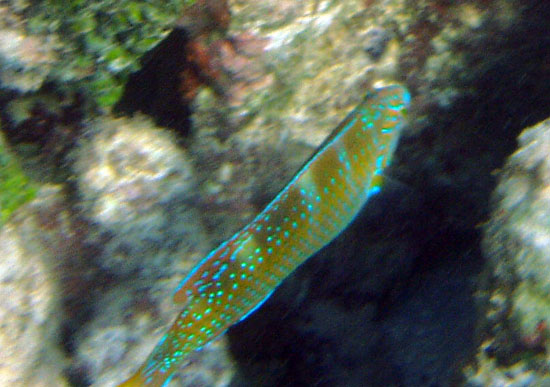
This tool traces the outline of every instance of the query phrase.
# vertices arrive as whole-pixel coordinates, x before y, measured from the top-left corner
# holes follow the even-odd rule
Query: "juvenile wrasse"
[[[410,99],[408,91],[403,86],[394,85],[377,89],[367,95],[360,105],[352,111],[274,199],[246,226],[205,257],[180,284],[174,293],[174,302],[184,306],[170,330],[162,338],[139,370],[120,386],[166,386],[172,375],[191,352],[198,350],[259,307],[290,273],[339,234],[352,220],[369,197],[379,191],[382,183],[382,171],[388,164],[395,148]]]

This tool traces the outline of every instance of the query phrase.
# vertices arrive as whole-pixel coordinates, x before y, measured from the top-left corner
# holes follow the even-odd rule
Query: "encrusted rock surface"
[[[179,148],[174,134],[156,127],[147,117],[139,115],[132,118],[103,117],[90,123],[88,132],[73,155],[75,174],[79,177],[77,183],[80,213],[91,224],[86,243],[101,247],[93,260],[105,275],[115,277],[107,287],[98,292],[92,317],[80,327],[75,339],[76,358],[72,368],[73,374],[84,375],[98,385],[114,385],[125,376],[118,367],[130,368],[136,358],[143,359],[158,340],[177,311],[171,300],[172,291],[181,279],[207,251],[209,244],[199,213],[193,205],[196,200],[196,186],[193,168],[184,149]],[[210,375],[207,370],[231,370],[229,366],[212,366],[208,361],[196,371],[197,377]],[[209,353],[222,353],[223,346],[210,348]],[[224,377],[218,374],[214,379]]]
[[[169,281],[160,281],[156,284],[134,283],[129,281],[119,284],[97,299],[97,304],[102,306],[91,321],[81,328],[75,338],[75,345],[78,349],[71,370],[76,375],[83,375],[96,386],[115,386],[128,376],[128,371],[144,360],[164,333],[177,310],[171,303],[171,293],[174,283]],[[187,366],[181,377],[181,385],[190,386],[200,385],[209,386],[217,386],[228,385],[234,372],[227,348],[226,338],[222,338],[191,357],[191,364]]]
[[[490,307],[487,314],[487,325],[484,331],[486,338],[482,352],[477,356],[481,359],[477,377],[472,379],[479,381],[478,385],[486,385],[480,382],[488,379],[484,369],[492,365],[496,373],[514,375],[514,379],[526,379],[533,383],[541,383],[549,377],[547,371],[550,360],[547,354],[549,333],[547,323],[550,318],[550,149],[550,118],[523,131],[519,137],[519,149],[509,157],[499,176],[499,183],[493,195],[493,212],[489,223],[485,226],[484,247],[489,260],[488,273],[490,280],[486,294]]]
[[[91,128],[75,153],[74,171],[78,177],[77,185],[83,215],[96,226],[93,238],[103,239],[103,255],[96,260],[101,266],[117,275],[128,275],[131,271],[143,270],[147,272],[172,273],[178,260],[173,255],[183,255],[181,249],[192,239],[200,247],[206,238],[200,237],[203,233],[199,216],[189,204],[193,202],[195,186],[193,168],[185,151],[177,146],[175,137],[165,130],[155,128],[153,122],[140,115],[132,118],[102,118],[90,123]]]
[[[77,272],[71,265],[71,255],[79,251],[78,234],[65,207],[64,198],[59,187],[49,186],[41,189],[34,200],[22,206],[0,230],[0,323],[0,386],[69,386],[63,373],[67,363],[62,352],[61,339],[61,325],[64,318],[62,292],[70,293],[68,282],[77,281],[74,276]]]
[[[226,237],[245,221],[250,219],[283,185],[331,131],[360,100],[374,82],[394,82],[400,79],[398,60],[402,43],[394,24],[405,11],[398,2],[390,2],[384,7],[367,7],[363,2],[355,0],[346,1],[256,2],[237,0],[229,2],[232,13],[232,23],[227,33],[235,52],[222,57],[221,67],[230,74],[229,101],[228,105],[206,88],[197,98],[193,115],[193,142],[190,150],[198,165],[204,166],[200,178],[207,180],[201,185],[203,197],[210,198],[208,220],[218,235]],[[375,28],[385,38],[373,43],[372,32]],[[380,53],[374,58],[365,51],[374,45]],[[237,210],[240,218],[231,217]]]
[[[4,2],[0,7],[0,81],[4,87],[16,89],[25,92],[38,90],[44,83],[51,70],[59,59],[56,50],[62,45],[56,34],[46,36],[28,35],[24,29],[25,18],[18,14]]]

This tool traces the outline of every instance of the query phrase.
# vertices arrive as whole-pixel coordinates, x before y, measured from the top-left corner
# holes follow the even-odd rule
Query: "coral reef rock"
[[[62,208],[62,197],[57,187],[43,187],[39,192],[37,198],[19,208],[5,225],[0,230],[0,327],[0,386],[68,386],[62,373],[65,362],[60,349],[59,332],[63,314],[60,281],[62,277],[61,264],[73,250],[72,238],[65,212]]]
[[[41,87],[49,73],[55,65],[59,58],[55,50],[61,46],[58,37],[53,34],[42,36],[27,34],[24,27],[25,20],[9,7],[2,4],[0,8],[0,83],[6,86],[20,90],[24,92],[34,91]]]
[[[101,118],[91,124],[92,128],[74,154],[79,202],[78,207],[92,226],[87,240],[101,252],[94,258],[95,263],[106,276],[114,275],[116,279],[90,303],[97,312],[75,332],[75,353],[70,373],[78,379],[91,380],[100,385],[113,385],[148,355],[179,309],[171,300],[173,290],[182,278],[212,246],[202,226],[201,217],[196,207],[195,179],[192,166],[183,148],[179,147],[172,133],[155,127],[151,121],[139,115],[133,118]],[[231,368],[227,361],[213,361],[224,357],[225,345],[218,345],[201,352],[193,369],[188,369],[185,374],[193,380],[207,380],[206,385],[213,385],[213,380],[227,379]]]
[[[97,305],[103,305],[101,312],[80,330],[75,338],[77,350],[72,368],[75,372],[84,371],[88,379],[94,381],[94,385],[103,386],[115,386],[128,376],[129,370],[133,369],[148,356],[153,346],[157,343],[177,309],[169,303],[168,286],[162,291],[157,285],[150,292],[128,283],[123,286],[115,287],[97,300]],[[227,385],[227,381],[233,373],[224,338],[217,341],[192,357],[192,363],[185,368],[185,372],[181,374],[182,386],[216,386]],[[151,294],[159,294],[157,301]]]
[[[514,367],[531,368],[536,367],[541,372],[546,368],[550,359],[547,354],[548,339],[549,335],[547,324],[550,318],[550,118],[523,131],[519,138],[519,148],[508,160],[501,173],[499,183],[493,197],[494,208],[490,222],[485,227],[484,249],[490,261],[491,289],[487,296],[490,306],[488,313],[489,338],[485,346],[487,352],[499,361],[501,366],[507,362],[520,362]]]
[[[81,207],[85,216],[96,225],[95,241],[103,245],[103,253],[99,259],[99,265],[117,274],[123,275],[139,270],[161,273],[173,271],[174,256],[182,246],[194,241],[199,245],[204,238],[196,238],[197,233],[202,234],[199,218],[187,204],[193,196],[194,182],[192,168],[183,149],[177,146],[175,138],[169,132],[158,129],[142,116],[131,118],[103,118],[93,123],[94,128],[88,139],[83,141],[76,154],[75,171],[78,177],[78,187],[81,198]]]

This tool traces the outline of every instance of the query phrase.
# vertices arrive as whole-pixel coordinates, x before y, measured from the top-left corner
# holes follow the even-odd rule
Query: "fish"
[[[404,86],[394,84],[369,91],[362,101],[334,130],[283,189],[275,197],[252,221],[212,251],[195,266],[174,292],[173,301],[183,308],[167,333],[163,336],[147,359],[132,377],[119,385],[120,387],[141,386],[154,387],[165,386],[191,353],[200,349],[257,309],[296,268],[339,235],[354,218],[368,199],[380,191],[383,181],[383,172],[390,162],[406,119],[407,109],[410,103],[410,94]]]

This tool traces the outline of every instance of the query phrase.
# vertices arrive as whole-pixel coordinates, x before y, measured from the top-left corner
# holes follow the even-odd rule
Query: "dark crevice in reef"
[[[159,44],[144,56],[142,69],[131,75],[126,85],[122,97],[115,107],[115,113],[130,114],[139,111],[152,117],[158,125],[173,129],[178,133],[185,136],[188,132],[191,124],[190,120],[191,110],[188,104],[184,100],[180,89],[181,83],[180,74],[186,67],[193,66],[187,59],[186,46],[190,39],[187,33],[181,29],[175,29]]]
[[[366,386],[446,386],[460,383],[461,367],[472,358],[480,343],[475,333],[484,310],[475,297],[477,281],[484,264],[480,246],[480,224],[488,218],[490,196],[497,182],[493,173],[515,149],[517,136],[521,130],[549,116],[550,75],[547,31],[550,10],[539,2],[532,2],[539,5],[524,5],[523,19],[509,30],[467,42],[461,50],[469,53],[468,77],[456,81],[455,87],[470,92],[446,109],[433,109],[420,128],[409,131],[415,134],[402,138],[390,174],[405,186],[389,185],[368,204],[352,225],[327,247],[296,271],[260,309],[228,332],[232,351],[239,364],[240,371],[232,386]],[[411,125],[421,125],[412,116]]]

